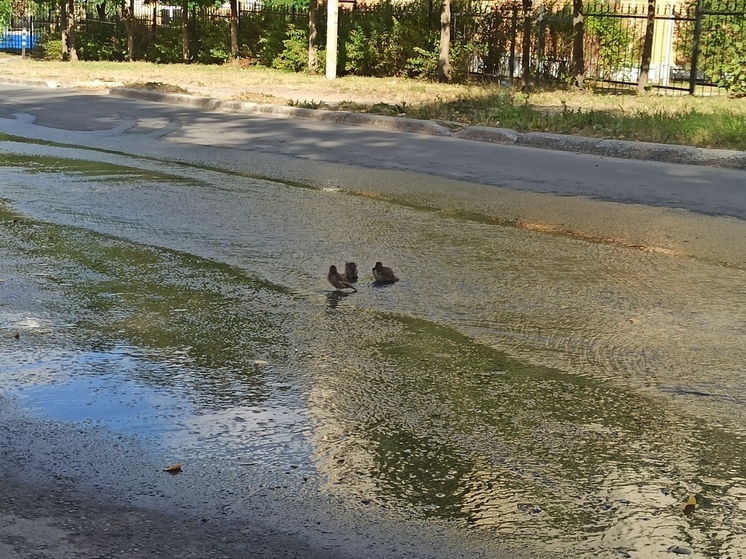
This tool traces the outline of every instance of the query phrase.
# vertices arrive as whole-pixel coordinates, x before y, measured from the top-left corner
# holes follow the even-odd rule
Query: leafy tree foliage
[[[598,63],[605,69],[615,69],[625,65],[625,62],[631,57],[628,53],[630,46],[634,44],[634,35],[628,28],[624,26],[622,18],[603,16],[594,16],[593,11],[602,10],[604,6],[589,6],[587,10],[588,14],[584,19],[584,31],[586,38],[586,47],[596,51]]]
[[[13,5],[11,0],[0,0],[0,27],[4,27],[9,25],[11,18],[13,14]]]
[[[707,25],[707,33],[702,33],[701,40],[702,52],[706,55],[701,58],[701,68],[710,78],[716,84],[727,89],[733,96],[746,96],[746,4],[742,4],[740,15],[734,14],[727,17],[716,17],[715,25]],[[719,0],[715,0],[706,3],[705,10],[718,11],[733,11],[734,7],[730,4]]]

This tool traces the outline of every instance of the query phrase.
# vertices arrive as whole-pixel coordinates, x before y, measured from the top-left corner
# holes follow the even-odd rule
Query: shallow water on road
[[[98,153],[85,160],[65,148],[5,143],[0,158],[3,188],[0,227],[2,260],[3,386],[35,413],[55,419],[102,424],[114,431],[143,438],[186,458],[226,460],[241,467],[324,475],[327,492],[379,514],[447,521],[488,546],[495,539],[544,553],[591,557],[649,557],[681,544],[706,557],[741,557],[744,542],[746,470],[742,453],[746,388],[741,374],[746,355],[746,270],[730,263],[515,225],[472,212],[440,211],[402,193],[392,200],[338,184],[309,188],[230,172]],[[362,270],[356,294],[333,294],[325,279],[326,268],[355,259]],[[370,269],[377,259],[394,267],[402,281],[385,287],[373,284]],[[690,494],[700,502],[694,515],[680,510]]]

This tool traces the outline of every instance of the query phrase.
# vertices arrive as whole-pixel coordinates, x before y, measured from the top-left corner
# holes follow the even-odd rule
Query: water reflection
[[[340,351],[333,370],[354,370],[354,374],[342,376],[326,372],[312,396],[312,409],[321,426],[315,439],[333,488],[353,486],[367,500],[446,519],[462,518],[468,525],[490,527],[507,539],[541,541],[556,551],[581,553],[590,546],[600,552],[623,548],[632,553],[661,553],[679,539],[719,554],[719,548],[700,533],[721,528],[733,519],[731,491],[742,486],[728,481],[734,474],[741,479],[745,467],[742,457],[728,452],[740,439],[719,434],[720,440],[686,416],[678,416],[655,402],[610,386],[544,369],[530,368],[457,334],[425,322],[387,320],[376,333],[380,340],[358,353]],[[695,517],[685,518],[678,505],[691,494],[705,495]],[[738,537],[734,531],[726,539]]]
[[[52,171],[20,159],[14,168],[38,168],[34,176],[8,171],[12,205],[35,217],[19,221],[9,209],[0,214],[1,256],[13,264],[4,283],[7,332],[21,328],[28,341],[1,359],[27,397],[61,418],[79,418],[66,402],[78,402],[114,427],[163,436],[164,444],[185,452],[235,459],[248,466],[291,464],[303,472],[317,467],[329,480],[327,490],[366,508],[453,522],[477,536],[579,556],[656,556],[674,545],[690,546],[703,556],[739,556],[746,513],[741,504],[746,473],[742,455],[744,383],[736,369],[746,352],[743,306],[745,271],[704,261],[497,224],[471,215],[442,215],[408,204],[306,189],[203,170],[154,169],[138,174],[59,160]],[[329,262],[354,256],[363,271],[379,259],[395,263],[403,281],[380,288],[363,272],[354,295],[329,291],[324,277]],[[693,493],[700,502],[694,514],[685,516],[679,507]],[[65,178],[51,194],[46,187],[60,172]],[[23,314],[33,299],[40,312]],[[33,329],[22,315],[48,327]]]
[[[348,297],[353,294],[352,293],[335,290],[330,292],[326,295],[327,303],[328,307],[332,309],[336,309],[338,305],[344,301]]]

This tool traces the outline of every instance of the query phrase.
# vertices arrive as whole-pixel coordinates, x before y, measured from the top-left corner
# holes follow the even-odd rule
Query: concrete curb
[[[587,153],[611,157],[693,165],[712,166],[746,170],[746,151],[711,149],[677,145],[594,138],[546,133],[520,133],[510,129],[483,127],[469,127],[452,135],[460,138],[491,142],[581,153]]]
[[[295,107],[284,105],[273,105],[223,100],[186,94],[173,93],[118,87],[109,88],[109,94],[121,97],[197,107],[208,110],[221,110],[230,112],[268,114],[291,118],[299,118],[316,121],[381,128],[396,131],[419,133],[441,136],[448,136],[452,134],[446,127],[431,121],[340,111]]]
[[[521,133],[510,129],[480,126],[467,126],[454,130],[433,121],[349,112],[224,100],[190,94],[172,93],[123,87],[108,87],[108,93],[112,96],[194,107],[206,110],[216,110],[246,114],[268,114],[288,118],[297,118],[328,123],[373,127],[389,130],[529,147],[592,154],[611,157],[693,165],[710,166],[746,170],[746,152],[742,151],[698,148],[687,146],[595,138],[546,133]],[[0,83],[56,88],[74,88],[75,84],[61,84],[52,80],[37,80],[6,77],[0,77]]]

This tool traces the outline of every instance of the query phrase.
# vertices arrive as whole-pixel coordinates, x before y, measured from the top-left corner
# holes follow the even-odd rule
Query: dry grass
[[[292,74],[255,66],[243,68],[237,65],[160,65],[144,62],[121,63],[109,62],[78,62],[73,64],[61,62],[28,60],[2,64],[2,73],[7,76],[22,77],[80,84],[106,84],[119,85],[126,84],[159,83],[178,86],[195,93],[211,92],[215,96],[235,98],[250,93],[264,93],[289,100],[338,102],[346,100],[379,101],[394,103],[426,103],[437,98],[451,100],[479,89],[461,85],[447,85],[395,78],[380,78],[346,77],[331,81],[320,75]]]
[[[537,130],[605,137],[674,143],[731,149],[746,149],[746,99],[729,99],[722,97],[603,95],[556,90],[544,90],[527,95],[491,84],[442,84],[402,78],[368,78],[352,76],[331,80],[319,75],[285,73],[261,67],[234,65],[160,65],[149,63],[80,62],[74,63],[28,60],[21,61],[17,56],[1,55],[2,75],[59,82],[64,84],[95,88],[126,85],[192,93],[220,98],[324,108],[335,107],[347,110],[406,115],[416,118],[431,118],[462,123],[510,127],[522,131]]]

